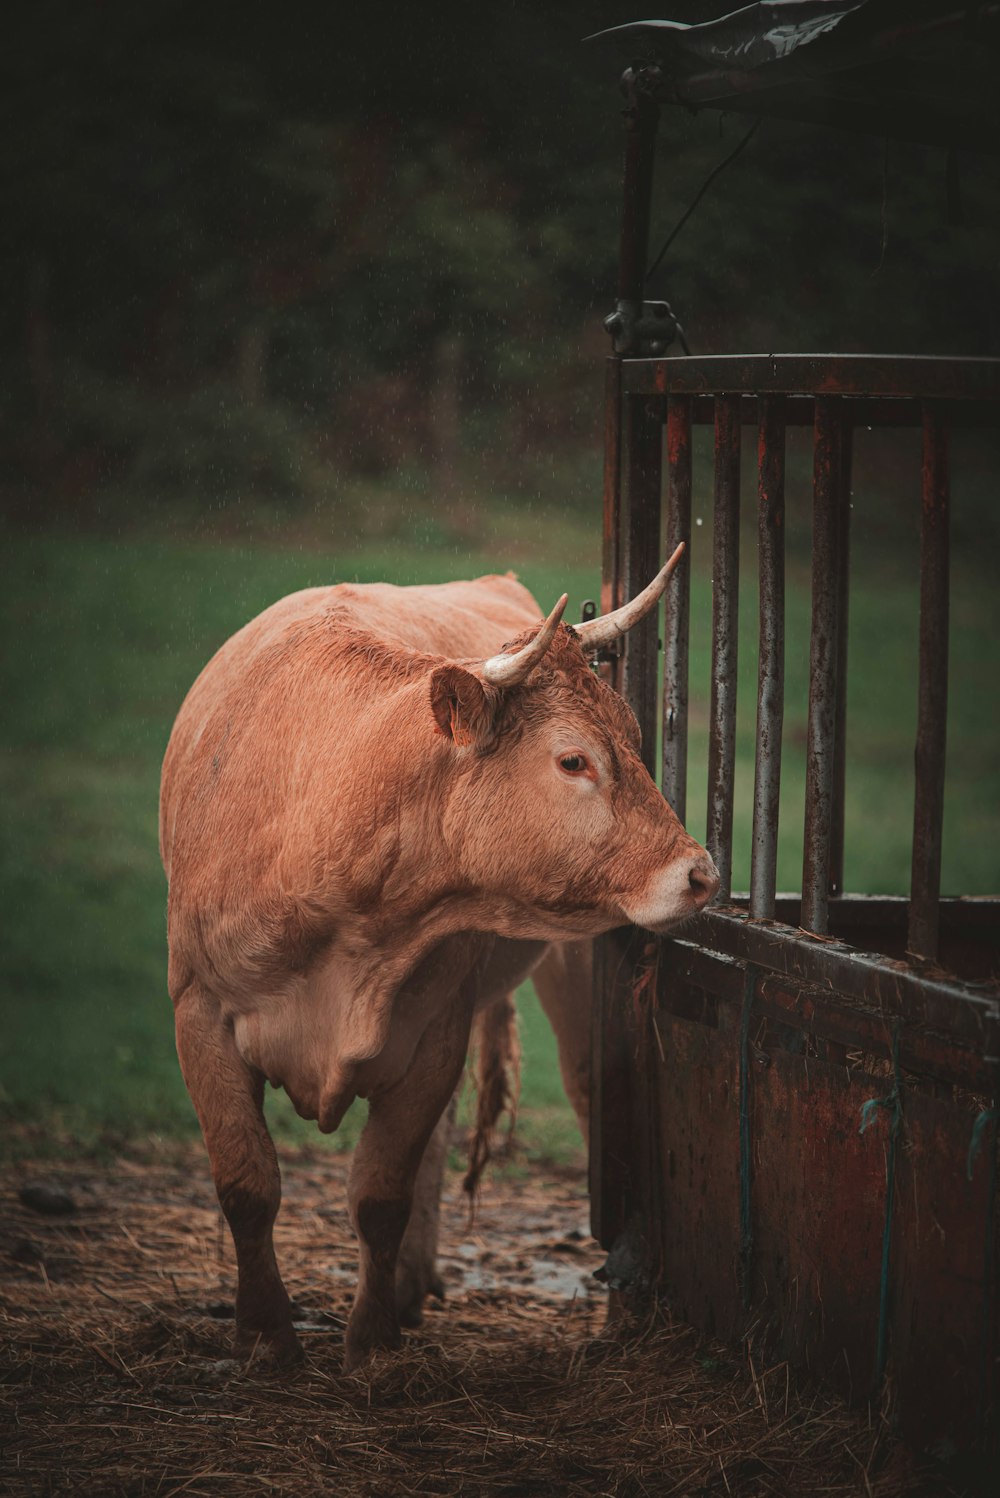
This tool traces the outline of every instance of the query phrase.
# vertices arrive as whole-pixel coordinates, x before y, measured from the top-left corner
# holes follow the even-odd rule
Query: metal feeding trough
[[[836,1385],[854,1402],[876,1401],[914,1442],[943,1452],[996,1453],[998,1440],[998,1097],[1000,1085],[1000,898],[940,899],[949,622],[949,435],[955,427],[1000,426],[1000,360],[849,355],[666,356],[677,323],[667,306],[643,301],[655,137],[663,104],[714,107],[996,151],[1000,142],[1000,6],[798,0],[752,6],[704,26],[651,22],[617,30],[647,55],[624,74],[626,140],[619,292],[607,370],[602,609],[632,595],[658,567],[662,550],[691,539],[692,427],[714,426],[713,618],[707,842],[724,879],[719,903],[672,940],[624,928],[601,941],[596,965],[591,1166],[593,1230],[609,1254],[608,1278],[627,1298],[666,1302],[674,1313],[725,1339],[747,1338]],[[920,486],[911,498],[921,526],[918,714],[910,897],[843,893],[845,743],[852,439],[860,428],[912,427],[922,455]],[[811,428],[813,439],[812,588],[803,870],[800,894],[775,893],[783,712],[785,437],[790,426]],[[648,767],[656,772],[658,699],[662,685],[662,789],[682,817],[686,814],[689,591],[683,568],[668,593],[662,655],[655,618],[629,634],[621,657],[603,666],[640,719]],[[741,446],[746,427],[755,436],[759,583],[759,670],[750,890],[731,893]]]

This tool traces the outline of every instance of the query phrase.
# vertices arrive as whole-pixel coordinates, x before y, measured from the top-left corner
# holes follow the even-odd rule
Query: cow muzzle
[[[622,905],[628,919],[634,924],[661,935],[701,911],[715,897],[720,887],[720,876],[712,858],[702,849],[697,854],[677,859],[653,873],[639,898],[623,900]]]

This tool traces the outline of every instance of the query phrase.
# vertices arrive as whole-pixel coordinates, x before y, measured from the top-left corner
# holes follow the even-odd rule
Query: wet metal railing
[[[643,404],[642,495],[637,494],[625,460],[627,534],[647,538],[629,548],[633,560],[646,559],[655,528],[643,511],[653,500],[659,465],[650,455],[650,421],[665,426],[665,548],[691,538],[692,423],[712,422],[715,436],[713,643],[709,750],[708,843],[723,877],[723,900],[730,894],[735,752],[741,429],[748,421],[757,425],[759,599],[760,603],[757,729],[749,912],[766,920],[774,915],[784,699],[784,470],[786,425],[812,423],[814,452],[812,590],[801,925],[816,936],[829,934],[829,902],[842,892],[843,864],[850,488],[853,425],[921,425],[923,434],[920,657],[912,872],[907,949],[913,957],[936,961],[947,715],[949,423],[1000,422],[1000,361],[866,356],[789,356],[633,359],[619,364],[622,402]],[[686,812],[689,582],[684,569],[668,592],[663,663],[663,791],[683,819]],[[626,652],[623,684],[650,738],[650,692],[640,690]],[[627,595],[642,575],[627,559],[621,590]]]
[[[999,1438],[1000,1380],[988,1371],[1000,1342],[996,1128],[1000,1084],[1000,899],[940,899],[947,710],[949,433],[953,425],[1000,427],[1000,361],[850,356],[750,356],[707,358],[616,358],[609,361],[603,608],[634,594],[680,540],[691,541],[692,495],[709,487],[693,470],[693,428],[710,424],[714,435],[712,649],[706,842],[723,876],[719,902],[671,939],[624,928],[596,943],[590,1153],[593,1232],[607,1248],[643,1267],[637,1283],[658,1286],[678,1315],[727,1338],[769,1336],[778,1355],[828,1377],[852,1399],[881,1398],[887,1371],[910,1437],[986,1447]],[[911,890],[906,898],[843,893],[852,437],[860,427],[912,427],[922,440],[920,605]],[[804,654],[807,642],[785,637],[785,438],[792,427],[812,429],[811,610],[801,893],[776,893],[786,647]],[[679,569],[666,596],[661,656],[653,619],[629,636],[609,672],[639,718],[647,764],[654,769],[659,687],[662,691],[662,789],[681,816],[686,816],[690,567]],[[741,473],[755,432],[759,656],[749,897],[732,892],[737,693]],[[976,1168],[975,1142],[988,1137],[991,1154]],[[972,1347],[986,1374],[951,1349]]]

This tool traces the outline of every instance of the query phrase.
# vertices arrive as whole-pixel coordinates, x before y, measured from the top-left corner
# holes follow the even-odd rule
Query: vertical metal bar
[[[845,824],[847,690],[851,496],[853,453],[853,434],[850,422],[845,419],[842,430],[842,448],[838,505],[839,533],[838,540],[840,560],[838,602],[839,632],[838,636],[832,819],[829,876],[830,895],[841,895],[844,887],[844,846]]]
[[[626,598],[634,597],[659,569],[660,508],[662,477],[662,456],[663,400],[659,397],[632,397],[624,401],[624,519],[623,590]],[[655,774],[656,740],[657,670],[659,648],[658,609],[623,638],[621,690],[637,718],[641,732],[643,760],[651,774]]]
[[[680,542],[684,540],[688,549],[682,565],[672,579],[665,601],[662,792],[682,822],[686,816],[688,709],[688,663],[691,561],[691,396],[668,397],[666,428],[667,469],[667,521],[666,554],[670,555]]]
[[[627,929],[606,934],[594,944],[590,1149],[591,1211],[594,1234],[609,1249],[644,1194],[632,1166],[635,1138],[644,1135],[653,1110],[635,1075],[634,1057],[640,1049],[632,1007],[622,996],[631,989],[636,960],[632,948],[638,933]],[[620,358],[609,361],[606,388],[605,462],[605,541],[602,586],[602,610],[618,605],[633,586],[636,572],[658,566],[658,551],[663,403],[622,399]],[[619,266],[619,318],[633,325],[640,312],[644,289],[658,106],[642,92],[641,81],[631,69],[623,80],[627,98],[625,154]],[[648,766],[655,760],[656,619],[630,632],[614,671],[614,685],[632,701],[644,733],[644,752]],[[628,353],[627,340],[616,340],[616,354]]]
[[[949,434],[940,407],[927,401],[922,408],[922,499],[919,678],[915,775],[915,805],[908,935],[908,953],[924,959],[935,960],[938,954],[939,907],[947,715],[949,620]]]
[[[715,471],[713,547],[713,643],[708,774],[707,846],[714,859],[721,878],[720,899],[727,900],[731,893],[737,690],[741,420],[740,396],[719,395],[714,402]]]
[[[621,564],[621,360],[610,356],[606,362],[605,389],[603,500],[603,524],[601,612],[607,614],[623,603]]]
[[[841,463],[843,451],[843,409],[841,396],[817,396],[815,402],[812,561],[812,606],[801,922],[804,929],[825,935],[828,928],[831,843],[839,639],[840,563],[840,523],[838,499],[841,493]]]
[[[759,402],[758,454],[759,651],[757,729],[749,914],[756,918],[773,919],[775,907],[778,826],[784,695],[784,534],[785,404],[782,396],[762,396]]]

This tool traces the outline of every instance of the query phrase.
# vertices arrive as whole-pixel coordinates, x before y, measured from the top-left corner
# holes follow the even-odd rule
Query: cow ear
[[[449,664],[433,669],[430,680],[430,703],[439,731],[460,747],[471,745],[481,749],[489,745],[495,734],[496,709],[500,694],[471,672],[457,665]]]

